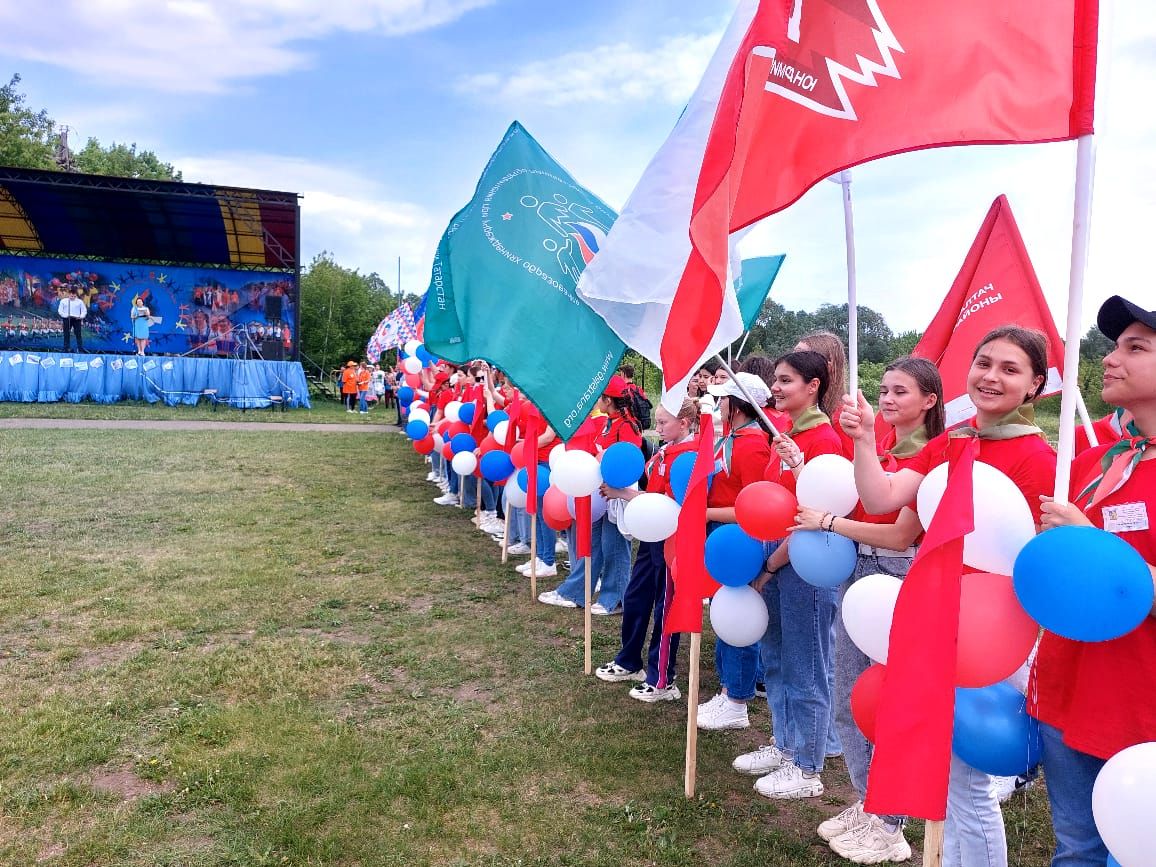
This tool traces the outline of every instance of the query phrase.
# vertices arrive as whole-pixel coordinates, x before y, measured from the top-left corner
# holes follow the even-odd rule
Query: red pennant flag
[[[672,384],[688,374],[709,345],[723,310],[727,281],[728,235],[792,204],[815,183],[846,168],[891,154],[932,147],[967,144],[1007,144],[1066,140],[1092,133],[1098,6],[1094,0],[818,0],[761,0],[752,14],[749,1],[735,15],[751,16],[722,88],[701,166],[686,167],[699,173],[690,220],[691,251],[675,291],[660,349],[665,381]]]
[[[961,578],[964,536],[973,530],[972,468],[978,449],[978,440],[971,438],[951,439],[947,488],[901,589],[893,617],[886,670],[876,722],[875,744],[864,809],[878,815],[904,815],[939,821],[945,818],[950,764]]]
[[[576,557],[589,557],[592,552],[592,501],[590,496],[575,498],[576,544]],[[603,417],[592,417],[586,419],[575,432],[567,443],[565,448],[585,451],[593,455],[596,453],[595,441],[603,426]]]
[[[528,514],[533,515],[537,513],[537,499],[538,463],[537,459],[538,439],[543,431],[543,420],[535,408],[527,402],[522,405],[521,415],[524,420],[523,460],[527,473],[527,499],[526,510]]]
[[[1062,383],[1064,346],[1006,197],[1001,195],[993,203],[947,296],[912,354],[934,362],[942,374],[948,428],[973,416],[976,410],[967,395],[966,378],[974,350],[984,335],[996,327],[1010,323],[1042,331],[1047,336],[1049,374],[1043,395],[1060,393]]]
[[[708,413],[703,413],[700,418],[698,451],[680,513],[675,538],[675,554],[672,570],[674,589],[673,599],[669,600],[663,626],[663,634],[684,633],[700,633],[702,629],[702,599],[713,596],[720,585],[711,578],[705,567],[707,480],[714,467],[714,434],[713,417]]]

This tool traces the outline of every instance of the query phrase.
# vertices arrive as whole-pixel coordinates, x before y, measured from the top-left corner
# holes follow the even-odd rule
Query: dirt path
[[[206,431],[275,431],[345,433],[388,433],[400,431],[395,425],[367,424],[254,422],[224,422],[168,420],[106,420],[84,419],[12,419],[0,419],[0,429],[86,429],[131,430]]]

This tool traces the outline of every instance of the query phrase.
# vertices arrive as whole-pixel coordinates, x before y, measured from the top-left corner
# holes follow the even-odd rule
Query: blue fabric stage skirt
[[[212,399],[239,408],[262,408],[271,406],[271,397],[281,397],[288,408],[310,408],[307,385],[302,365],[298,362],[182,357],[86,354],[4,351],[0,353],[0,400],[26,402],[79,402],[85,399],[107,404],[129,399],[172,405],[194,405],[204,399]],[[216,390],[216,395],[206,396],[206,390]]]

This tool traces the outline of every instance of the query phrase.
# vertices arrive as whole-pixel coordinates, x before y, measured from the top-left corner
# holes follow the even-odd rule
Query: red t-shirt
[[[708,507],[732,507],[743,487],[761,480],[766,466],[772,455],[767,435],[759,426],[740,429],[735,435],[731,457],[730,473],[718,472],[711,481],[708,496]]]
[[[1096,421],[1091,424],[1099,445],[1113,444],[1121,438],[1121,433],[1118,420],[1115,411]],[[1091,447],[1089,439],[1082,424],[1077,423],[1075,430],[1075,454],[1079,455]]]
[[[843,429],[839,421],[843,410],[843,404],[839,403],[831,417],[831,424],[840,441],[841,451],[840,453],[849,460],[853,460],[854,456],[854,441]]]
[[[628,442],[640,447],[642,440],[641,433],[632,426],[622,415],[605,418],[603,429],[596,438],[595,443],[599,450],[604,450],[619,442]]]
[[[696,451],[698,447],[697,436],[682,443],[674,444],[668,444],[660,448],[647,464],[645,470],[647,482],[646,487],[647,493],[659,493],[673,498],[673,493],[670,486],[669,475],[670,466],[676,458],[683,454]]]
[[[843,455],[842,444],[831,424],[825,422],[791,437],[802,451],[804,463],[820,455],[828,454]],[[772,453],[764,471],[765,480],[781,484],[794,494],[796,490],[796,478],[791,469],[785,466],[777,454]]]
[[[1127,747],[1156,739],[1156,619],[1149,617],[1129,635],[1110,641],[1088,643],[1073,641],[1045,631],[1034,666],[1027,707],[1035,718],[1060,730],[1068,747],[1106,760]],[[1107,506],[1142,503],[1149,517],[1149,529],[1116,533],[1138,551],[1148,564],[1156,564],[1156,461],[1141,461],[1123,487],[1084,513],[1095,526],[1104,528],[1103,508]],[[1080,492],[1100,472],[1099,461],[1109,444],[1083,452],[1073,463],[1071,491]]]
[[[1036,523],[1040,521],[1041,495],[1052,495],[1054,491],[1056,468],[1056,453],[1043,437],[1038,435],[1026,435],[1004,440],[979,439],[979,461],[994,467],[1009,477],[1025,498]],[[931,469],[948,461],[949,433],[945,432],[929,442],[913,460],[906,467],[925,476]]]
[[[875,515],[868,512],[863,508],[862,504],[858,503],[853,511],[848,515],[848,519],[865,523],[883,525],[896,523],[901,510],[883,515]],[[922,452],[905,458],[893,458],[889,461],[890,467],[887,471],[890,473],[897,472],[901,469],[910,467]]]

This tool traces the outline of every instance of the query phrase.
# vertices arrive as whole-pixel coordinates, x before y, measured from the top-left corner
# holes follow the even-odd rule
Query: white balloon
[[[449,419],[452,422],[456,422],[460,421],[459,415],[462,404],[461,402],[455,400],[447,403],[444,412],[445,417]]]
[[[662,494],[652,493],[644,493],[629,501],[624,510],[623,517],[631,535],[643,542],[658,542],[669,538],[677,529],[680,508],[676,501]]]
[[[422,345],[420,341],[415,339],[411,339],[404,344],[404,350],[406,354],[411,356],[416,354],[418,348]]]
[[[460,475],[468,475],[474,472],[478,463],[477,457],[473,452],[467,451],[456,453],[451,462],[453,470]]]
[[[975,529],[964,538],[963,562],[976,570],[1011,576],[1016,557],[1025,544],[1035,536],[1035,525],[1032,513],[1022,493],[1008,477],[990,465],[978,461],[973,464],[973,504]],[[928,527],[944,493],[947,482],[947,464],[941,464],[932,470],[921,483],[917,495],[917,512],[923,527]]]
[[[847,590],[842,603],[841,615],[849,637],[860,650],[874,661],[885,664],[887,660],[890,633],[896,602],[903,583],[900,579],[889,575],[877,574],[864,577],[854,582]]]
[[[590,495],[599,488],[601,481],[600,465],[595,457],[586,452],[577,450],[567,450],[558,456],[551,474],[551,484],[557,487],[568,496],[577,497]]]
[[[501,445],[505,445],[509,427],[509,421],[500,421],[495,426],[492,432],[492,434],[496,442]]]
[[[1093,786],[1092,808],[1096,826],[1105,845],[1123,867],[1141,867],[1152,864],[1152,854],[1156,849],[1156,825],[1153,821],[1153,805],[1156,801],[1156,743],[1149,742],[1130,747],[1116,754],[1102,767]]]
[[[440,454],[441,451],[445,444],[445,441],[441,434],[436,432],[432,434],[435,450]]]
[[[564,444],[560,444],[551,449],[551,450],[548,454],[548,464],[552,472],[556,468],[556,464],[559,457],[565,454],[567,450]]]
[[[527,501],[527,493],[519,485],[517,481],[518,475],[520,471],[516,470],[506,482],[505,489],[506,503],[510,506],[516,508],[525,508]]]
[[[419,358],[409,357],[402,361],[403,370],[407,373],[412,374],[417,374],[421,372],[423,365]]]
[[[423,409],[411,409],[408,416],[410,421],[422,421],[428,425],[431,421],[431,417],[427,411]]]
[[[748,585],[740,587],[723,586],[717,591],[712,599],[709,610],[710,622],[718,638],[735,647],[748,647],[758,642],[766,631],[769,620],[766,604],[759,593]]]
[[[845,516],[853,510],[859,499],[855,485],[853,464],[841,455],[824,454],[807,461],[798,476],[796,488],[798,502],[803,505],[839,516]]]

